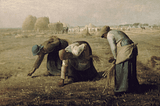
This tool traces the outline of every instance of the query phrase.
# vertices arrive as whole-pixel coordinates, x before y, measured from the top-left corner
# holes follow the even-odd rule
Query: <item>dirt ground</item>
[[[150,30],[148,29],[144,30],[136,29],[129,31],[123,31],[136,43],[138,43],[137,71],[137,77],[140,84],[140,93],[129,93],[118,96],[108,95],[107,93],[110,89],[106,89],[104,93],[103,91],[106,84],[106,78],[102,78],[96,81],[78,82],[70,84],[67,84],[63,87],[58,87],[57,84],[61,76],[42,76],[47,71],[46,66],[46,55],[41,65],[32,76],[27,76],[31,69],[37,57],[32,55],[31,49],[33,45],[41,43],[48,39],[48,37],[53,35],[51,31],[38,32],[30,31],[22,31],[19,29],[0,29],[0,105],[3,106],[41,106],[47,105],[51,106],[89,106],[87,105],[96,106],[153,106],[160,106],[160,62],[156,60],[156,66],[152,69],[150,62],[151,56],[156,56],[160,57],[160,43],[159,45],[160,37],[160,30]],[[67,39],[71,42],[73,41],[82,40],[88,41],[92,49],[93,54],[99,56],[99,62],[94,58],[94,64],[100,76],[112,65],[107,61],[112,55],[107,40],[95,36],[95,33],[91,33],[91,36],[83,36],[79,33],[69,33],[67,34],[59,34],[55,35],[60,38]],[[20,37],[15,37],[18,35],[24,35]],[[67,80],[64,81],[67,83]]]

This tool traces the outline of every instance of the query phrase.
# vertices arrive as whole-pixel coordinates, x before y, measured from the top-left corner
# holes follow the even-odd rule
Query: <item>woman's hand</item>
[[[111,62],[115,61],[114,57],[110,57],[108,61],[109,63],[113,63]]]
[[[35,69],[34,67],[30,73],[28,73],[28,76],[30,76],[36,71],[36,67]]]
[[[28,73],[28,76],[30,76],[34,73]]]

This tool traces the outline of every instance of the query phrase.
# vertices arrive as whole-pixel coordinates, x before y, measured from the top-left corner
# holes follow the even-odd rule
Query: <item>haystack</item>
[[[55,23],[49,23],[48,26],[49,30],[55,30]]]
[[[26,35],[17,34],[15,37],[16,38],[28,38],[28,36]]]
[[[49,29],[48,26],[49,22],[49,18],[47,17],[41,17],[37,19],[34,27],[35,30],[48,30]]]
[[[63,27],[69,27],[69,24],[65,23],[61,23],[63,24]]]
[[[85,28],[88,28],[86,27],[91,28],[95,28],[96,26],[90,23],[89,25],[85,25]]]
[[[95,28],[95,25],[94,25],[90,23],[88,26],[88,28]]]
[[[28,37],[34,37],[36,35],[34,34],[29,34]]]
[[[43,35],[37,35],[34,37],[43,37]]]
[[[63,30],[63,24],[60,22],[55,22],[57,23],[52,23],[48,24],[49,29],[52,30],[57,33],[58,31],[58,33]]]
[[[4,33],[3,36],[10,36],[12,34],[10,33]]]
[[[81,34],[83,35],[81,36],[91,36],[91,35],[88,31],[88,26],[87,28],[83,30]]]
[[[37,19],[37,18],[31,15],[29,15],[24,21],[22,25],[22,29],[25,30],[33,30],[34,28],[35,23]]]
[[[88,28],[88,25],[85,25],[84,29],[85,27],[85,29]]]

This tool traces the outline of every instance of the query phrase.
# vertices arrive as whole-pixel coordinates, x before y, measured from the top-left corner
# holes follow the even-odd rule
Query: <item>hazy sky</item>
[[[90,23],[97,26],[102,25],[111,25],[128,24],[132,24],[138,22],[142,23],[155,24],[160,24],[160,0],[0,0],[0,28],[10,28],[21,27],[23,22],[28,15],[31,15],[37,17],[45,17],[43,16],[49,17],[50,24],[51,23],[58,22],[58,21],[62,22],[67,23],[72,26],[82,26],[87,25]]]

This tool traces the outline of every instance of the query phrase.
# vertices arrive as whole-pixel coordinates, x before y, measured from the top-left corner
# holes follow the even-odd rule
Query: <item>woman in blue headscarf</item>
[[[41,64],[41,63],[43,60],[45,55],[48,54],[47,59],[47,75],[60,75],[61,71],[61,65],[62,61],[59,59],[59,55],[58,54],[59,50],[63,49],[68,46],[68,42],[67,41],[56,37],[57,36],[51,36],[53,37],[49,37],[51,38],[40,45],[34,45],[32,48],[32,50],[33,56],[38,55],[38,57],[35,62],[31,71],[31,72],[28,73],[28,76],[31,76],[36,70],[37,69],[38,69]]]

